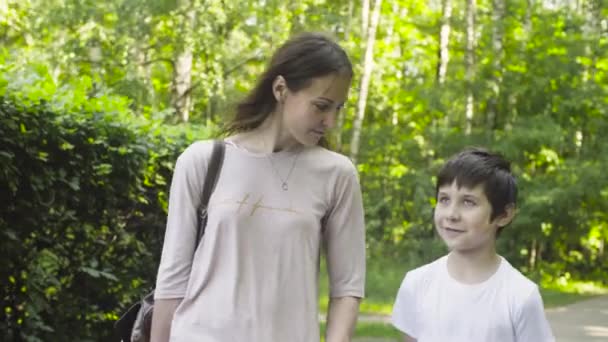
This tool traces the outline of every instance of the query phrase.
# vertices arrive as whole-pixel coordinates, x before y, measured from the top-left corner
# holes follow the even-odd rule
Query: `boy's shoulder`
[[[433,261],[413,269],[407,272],[405,277],[405,281],[416,284],[423,283],[428,283],[434,279],[442,275],[442,274],[446,268],[447,258],[447,254]]]
[[[501,256],[501,265],[496,276],[499,278],[497,282],[492,282],[494,285],[499,286],[511,293],[516,297],[523,299],[535,291],[538,291],[538,286],[508,262],[505,258]],[[431,262],[411,270],[407,272],[404,280],[412,285],[426,287],[432,282],[437,281],[442,281],[447,279],[447,254]]]
[[[517,269],[513,266],[502,256],[502,263],[500,269],[502,273],[502,283],[507,285],[511,292],[515,294],[527,297],[533,292],[538,290],[538,285],[523,274]]]

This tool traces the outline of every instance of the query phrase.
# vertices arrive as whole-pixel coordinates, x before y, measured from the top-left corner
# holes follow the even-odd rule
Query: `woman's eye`
[[[444,203],[444,204],[448,202],[449,200],[449,198],[447,197],[440,197],[438,200],[439,203]]]
[[[470,206],[474,206],[477,204],[473,201],[468,199],[465,199],[464,202],[465,205]]]
[[[326,104],[314,103],[316,104],[314,104],[317,109],[321,111],[325,111],[329,109],[329,106]]]

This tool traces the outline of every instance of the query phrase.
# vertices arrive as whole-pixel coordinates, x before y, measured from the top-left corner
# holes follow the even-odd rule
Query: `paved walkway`
[[[556,337],[557,342],[608,342],[608,296],[602,296],[579,302],[563,307],[547,309],[547,316]],[[399,340],[387,338],[357,338],[352,342],[395,342]],[[388,323],[389,319],[385,316],[362,316],[359,321],[374,322],[383,322]]]
[[[571,305],[559,308],[552,308],[547,310],[547,315],[556,338],[557,342],[608,342],[608,296],[602,296],[575,303]]]

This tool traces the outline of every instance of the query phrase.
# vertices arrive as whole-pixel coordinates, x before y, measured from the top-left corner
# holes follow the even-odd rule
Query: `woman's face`
[[[338,114],[343,107],[348,95],[351,81],[351,77],[338,74],[329,74],[329,75],[312,79],[311,84],[307,87],[295,92],[291,91],[285,87],[285,92],[279,95],[278,101],[282,104],[283,120],[283,129],[297,142],[306,146],[310,146],[318,144],[322,137],[330,130],[335,127]]]

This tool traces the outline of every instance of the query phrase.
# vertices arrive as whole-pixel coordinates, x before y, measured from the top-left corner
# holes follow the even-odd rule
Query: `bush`
[[[6,97],[0,97],[0,254],[4,264],[0,271],[3,284],[1,296],[2,306],[0,328],[8,341],[92,341],[109,340],[113,322],[125,307],[137,299],[152,285],[160,254],[166,215],[167,195],[173,164],[177,156],[196,135],[161,133],[163,127],[152,125],[145,126],[116,122],[103,113],[58,113],[42,103],[25,107]]]

